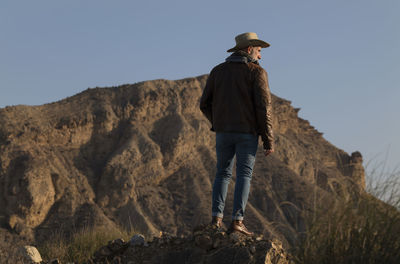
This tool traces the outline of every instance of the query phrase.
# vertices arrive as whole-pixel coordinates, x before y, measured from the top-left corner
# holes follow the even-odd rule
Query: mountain
[[[210,131],[210,125],[199,109],[199,100],[208,75],[197,77],[174,81],[156,80],[115,87],[88,89],[76,95],[57,102],[39,106],[13,106],[0,109],[0,221],[1,229],[35,241],[44,241],[56,230],[69,231],[92,225],[109,227],[120,226],[137,230],[148,235],[163,232],[178,236],[190,234],[195,226],[210,221],[212,182],[216,171],[215,134]],[[350,155],[329,143],[309,122],[298,117],[298,109],[291,107],[291,102],[273,95],[274,127],[276,142],[276,152],[267,157],[263,156],[261,142],[257,156],[245,221],[249,229],[268,237],[276,237],[288,244],[292,243],[297,233],[303,231],[305,222],[300,210],[312,210],[316,201],[332,198],[332,193],[342,181],[362,191],[365,186],[364,172],[361,155],[358,151]],[[229,225],[234,183],[231,183],[227,201],[225,223]]]

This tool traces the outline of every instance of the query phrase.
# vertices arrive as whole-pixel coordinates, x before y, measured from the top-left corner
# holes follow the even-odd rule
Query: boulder
[[[40,254],[36,247],[32,246],[24,246],[22,247],[21,247],[19,252],[21,257],[28,263],[38,263],[42,262],[42,259]]]

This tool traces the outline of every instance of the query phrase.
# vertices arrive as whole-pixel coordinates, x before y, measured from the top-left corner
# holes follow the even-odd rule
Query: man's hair
[[[245,47],[241,49],[238,50],[243,51],[247,52],[247,49],[250,47],[254,47],[252,46],[248,46],[246,47]]]

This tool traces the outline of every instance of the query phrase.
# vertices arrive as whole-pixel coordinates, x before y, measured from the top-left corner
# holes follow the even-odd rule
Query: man
[[[258,134],[262,138],[265,157],[274,152],[272,125],[271,98],[266,71],[257,62],[261,59],[260,50],[271,45],[259,39],[256,33],[248,32],[235,36],[236,46],[226,52],[234,52],[227,58],[225,62],[213,68],[209,76],[201,98],[200,109],[211,123],[211,130],[216,132],[217,171],[213,186],[212,201],[212,224],[221,229],[226,196],[229,183],[232,177],[233,160],[236,154],[236,178],[232,222],[229,228],[229,232],[237,231],[249,236],[253,235],[243,224],[244,213],[249,194],[251,177],[258,145]]]

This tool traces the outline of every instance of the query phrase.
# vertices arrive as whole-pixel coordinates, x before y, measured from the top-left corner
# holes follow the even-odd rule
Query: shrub
[[[71,262],[78,263],[83,263],[87,261],[92,257],[96,250],[105,245],[110,241],[119,238],[127,240],[132,236],[133,232],[129,232],[122,229],[107,229],[103,227],[86,227],[72,234],[67,238],[62,232],[58,232],[53,235],[51,239],[39,246],[39,250],[43,258],[47,260],[58,258],[63,263]]]
[[[340,188],[340,194],[330,203],[319,204],[315,211],[306,216],[308,220],[307,230],[294,251],[294,262],[303,264],[314,263],[348,263],[354,264],[383,263],[387,264],[394,263],[400,263],[400,216],[399,173],[393,173],[383,180],[375,181],[369,185],[366,192],[361,191],[355,195],[354,188],[345,190],[346,194],[342,195],[345,188]]]

